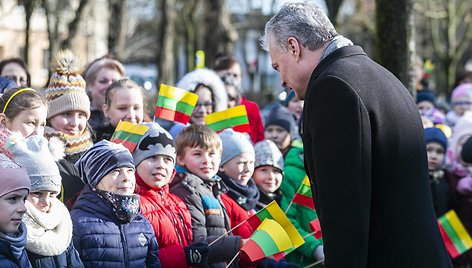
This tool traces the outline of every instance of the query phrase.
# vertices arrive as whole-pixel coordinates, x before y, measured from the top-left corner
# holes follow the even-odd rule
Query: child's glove
[[[189,266],[200,267],[204,267],[207,262],[208,255],[209,249],[208,243],[202,242],[198,242],[184,248],[187,263]]]

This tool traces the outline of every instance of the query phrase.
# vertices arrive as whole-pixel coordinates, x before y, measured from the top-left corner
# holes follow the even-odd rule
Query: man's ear
[[[225,172],[224,169],[223,165],[222,164],[219,168],[220,173],[221,172]]]
[[[301,54],[301,45],[296,38],[292,37],[289,37],[288,40],[288,50],[289,54],[294,56],[298,58]]]

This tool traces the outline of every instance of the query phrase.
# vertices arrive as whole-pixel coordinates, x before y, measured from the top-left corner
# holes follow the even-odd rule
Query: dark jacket
[[[337,49],[320,62],[313,72],[305,96],[303,138],[306,170],[312,184],[313,194],[323,234],[326,267],[451,267],[451,263],[440,234],[433,208],[428,176],[427,157],[422,124],[416,105],[408,91],[394,75],[367,57],[359,46],[348,46]]]
[[[64,253],[54,256],[43,256],[27,251],[28,257],[30,261],[33,268],[44,268],[57,267],[55,268],[64,267],[77,268],[84,267],[78,253],[74,247],[72,241],[71,243]]]
[[[155,235],[148,220],[139,213],[130,223],[121,223],[114,215],[111,204],[104,200],[87,185],[84,189],[74,205],[71,212],[71,216],[73,223],[73,242],[83,262],[86,267],[160,267],[160,263],[158,257],[158,246]]]
[[[226,233],[230,228],[231,224],[225,207],[221,199],[220,194],[221,183],[219,178],[212,181],[205,181],[190,173],[177,173],[172,182],[170,191],[182,199],[187,206],[191,216],[193,239],[194,242],[204,241],[209,242]],[[240,237],[228,235],[217,241],[211,249],[208,257],[209,263],[214,263],[213,267],[225,267],[223,261],[229,262],[237,253],[240,248]]]
[[[72,208],[73,204],[83,188],[84,184],[80,178],[78,170],[75,166],[75,162],[79,159],[82,153],[74,155],[68,156],[67,155],[64,159],[60,159],[57,163],[60,173],[62,180],[62,187],[59,199],[66,205],[68,209]]]
[[[31,267],[29,262],[25,248],[26,242],[26,226],[22,223],[21,223],[17,233],[15,237],[11,236],[7,236],[3,234],[0,234],[0,267],[5,268],[15,268],[20,267],[22,268]]]

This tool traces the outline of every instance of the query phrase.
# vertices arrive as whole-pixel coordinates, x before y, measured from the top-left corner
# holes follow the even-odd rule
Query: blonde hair
[[[177,156],[183,156],[186,148],[191,148],[200,147],[205,150],[215,150],[221,154],[222,150],[222,142],[218,134],[207,126],[205,125],[199,125],[193,124],[183,130],[179,135],[176,140]]]
[[[140,93],[144,101],[143,88],[133,81],[127,78],[117,80],[110,84],[106,91],[105,96],[105,103],[109,106],[111,105],[111,101],[113,96],[113,90],[117,88],[135,89],[139,90]]]

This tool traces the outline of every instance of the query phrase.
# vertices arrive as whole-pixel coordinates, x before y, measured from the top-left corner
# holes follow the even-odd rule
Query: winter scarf
[[[341,35],[338,35],[332,39],[324,50],[320,58],[320,62],[330,54],[336,50],[342,47],[347,46],[351,46],[353,45],[352,41],[348,39]]]
[[[72,240],[72,223],[69,212],[63,203],[62,203],[57,199],[52,199],[50,210],[47,213],[39,211],[35,206],[28,201],[24,202],[27,209],[24,219],[24,222],[28,228],[26,248],[28,251],[42,256],[56,256],[61,254],[66,251]]]
[[[219,175],[224,183],[228,189],[227,195],[231,197],[235,201],[243,208],[247,211],[254,209],[259,199],[259,191],[253,179],[250,179],[246,185],[242,185],[238,183],[229,177],[224,173],[220,172]]]
[[[66,156],[78,154],[86,151],[93,146],[91,132],[86,128],[82,134],[76,136],[67,134],[56,130],[50,127],[46,127],[44,135],[47,138],[56,137],[60,139],[64,143],[65,147],[65,151],[64,152]]]

